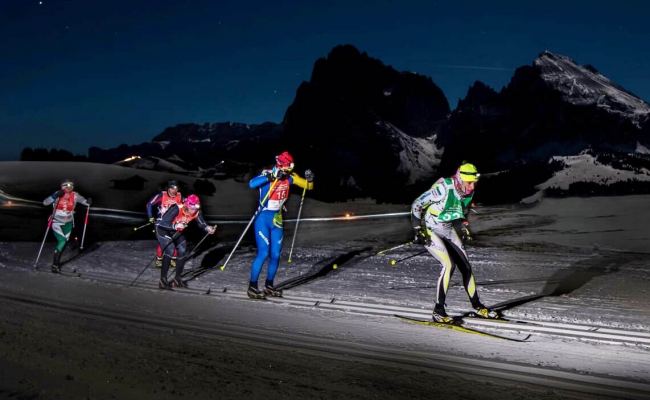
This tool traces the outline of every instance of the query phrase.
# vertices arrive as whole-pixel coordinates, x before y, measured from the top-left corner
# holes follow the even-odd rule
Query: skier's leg
[[[279,264],[283,239],[283,228],[281,227],[273,226],[271,229],[271,235],[270,258],[268,268],[267,278],[266,282],[268,286],[273,286],[273,281],[277,271]]]
[[[257,284],[261,270],[265,261],[269,257],[270,251],[270,243],[272,220],[272,214],[262,212],[257,218],[254,223],[256,244],[257,246],[257,254],[252,265],[250,279],[250,286],[257,289]]]
[[[161,249],[164,249],[163,260],[161,270],[161,275],[160,282],[159,286],[164,287],[169,287],[170,285],[167,279],[167,277],[174,249],[174,244],[170,242],[172,242],[172,236],[174,235],[175,231],[166,230],[157,226],[155,230],[158,241]]]
[[[63,251],[70,236],[72,228],[72,222],[63,223],[52,222],[52,229],[55,237],[57,241],[57,245],[54,253],[52,267],[52,272],[56,273],[60,272],[60,259]]]
[[[473,308],[476,310],[476,313],[485,318],[501,318],[499,312],[491,310],[482,304],[479,297],[475,279],[468,257],[461,240],[458,237],[454,230],[452,238],[445,240],[448,250],[448,251],[461,273],[463,278],[463,283]]]
[[[440,311],[444,316],[444,311],[446,296],[449,287],[449,283],[455,267],[441,238],[432,231],[428,230],[430,237],[430,244],[424,247],[435,259],[439,261],[442,267],[438,280],[437,287],[436,303],[435,310]]]
[[[282,291],[274,288],[273,283],[279,264],[280,257],[283,239],[283,228],[281,227],[273,226],[271,230],[271,236],[270,257],[264,291],[268,295],[279,297],[282,297]]]
[[[185,263],[186,247],[187,244],[185,236],[181,233],[178,238],[176,238],[174,242],[175,248],[171,255],[177,254],[178,256],[176,263],[176,271],[175,275],[174,284],[177,287],[186,287],[186,284],[182,282],[182,278],[181,278]]]
[[[162,250],[160,244],[158,244],[156,250],[156,256],[155,267],[159,269],[160,268],[162,267],[162,263],[163,255]]]
[[[455,231],[452,231],[451,237],[443,240],[452,259],[452,260],[458,268],[463,278],[463,284],[472,305],[475,309],[481,307],[482,305],[479,299],[476,283],[468,257],[461,240],[458,237]]]

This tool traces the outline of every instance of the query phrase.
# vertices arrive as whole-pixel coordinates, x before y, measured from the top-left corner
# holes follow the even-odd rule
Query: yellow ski
[[[436,322],[432,320],[423,319],[419,318],[414,318],[395,314],[394,316],[406,321],[423,325],[440,327],[466,333],[489,337],[499,339],[517,342],[524,342],[531,336],[529,335],[523,339],[519,339],[493,334],[471,328],[468,328],[460,325],[461,322],[459,321],[452,323],[444,323]]]

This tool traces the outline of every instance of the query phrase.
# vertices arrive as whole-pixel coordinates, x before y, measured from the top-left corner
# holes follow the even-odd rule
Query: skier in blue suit
[[[249,297],[259,299],[268,296],[282,297],[282,291],[274,288],[273,283],[278,267],[283,238],[283,224],[282,215],[283,205],[289,195],[291,184],[295,184],[301,188],[309,190],[313,189],[313,180],[314,176],[311,170],[305,170],[305,179],[292,172],[294,167],[293,158],[288,152],[284,152],[276,157],[276,165],[271,169],[266,169],[258,176],[252,179],[249,183],[250,188],[259,190],[260,210],[254,224],[256,242],[258,251],[252,265],[249,287],[247,293]],[[258,280],[263,264],[269,258],[266,282],[263,292],[258,289]]]

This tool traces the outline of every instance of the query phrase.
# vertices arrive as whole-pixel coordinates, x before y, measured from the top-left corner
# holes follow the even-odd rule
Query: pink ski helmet
[[[186,199],[184,203],[184,206],[188,208],[188,209],[195,210],[200,208],[200,202],[199,197],[193,194],[190,194]]]

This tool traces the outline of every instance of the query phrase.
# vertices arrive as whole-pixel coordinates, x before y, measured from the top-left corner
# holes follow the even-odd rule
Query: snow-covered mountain
[[[545,50],[532,64],[540,70],[542,79],[561,93],[564,100],[576,105],[594,105],[601,109],[629,118],[634,121],[636,125],[640,127],[639,121],[644,122],[650,114],[650,104],[610,80],[601,74],[591,65],[582,66],[566,56],[557,55]]]
[[[413,137],[406,134],[390,123],[383,121],[378,121],[377,123],[392,132],[395,138],[397,138],[402,149],[399,153],[399,160],[398,171],[404,173],[407,179],[407,184],[409,185],[424,181],[431,178],[435,174],[441,158],[443,150],[436,147],[435,142],[436,137],[424,138]]]
[[[536,186],[553,188],[560,192],[562,185],[555,186],[553,178],[562,175],[577,188],[581,179],[602,174],[602,165],[608,165],[617,172],[617,176],[632,176],[642,172],[626,170],[624,164],[639,164],[639,157],[650,144],[650,105],[604,76],[591,66],[582,66],[565,56],[557,55],[547,51],[540,54],[531,65],[518,68],[508,85],[498,92],[479,82],[470,87],[466,98],[461,100],[449,119],[449,129],[440,136],[440,145],[445,147],[440,167],[441,171],[450,171],[463,159],[472,160],[483,172],[508,171],[495,176],[487,191],[486,197],[503,200],[507,194],[510,200],[532,194]],[[567,168],[569,158],[581,155],[586,151],[600,163],[585,163],[583,169]],[[598,190],[582,188],[578,192],[582,194],[603,193],[603,186],[613,184],[598,182]],[[620,195],[626,186],[618,183],[615,191]],[[582,181],[590,186],[597,183]],[[592,169],[588,174],[584,168]]]
[[[625,182],[642,173],[650,145],[650,105],[600,73],[592,66],[579,64],[567,57],[544,51],[529,65],[518,68],[507,86],[498,92],[480,82],[474,83],[452,113],[441,89],[428,77],[411,72],[399,72],[349,45],[336,46],[327,56],[315,62],[310,81],[302,82],[281,124],[269,123],[254,125],[234,122],[178,125],[166,129],[149,143],[108,149],[90,148],[90,160],[113,163],[135,155],[160,162],[151,162],[151,168],[160,168],[170,163],[191,175],[219,174],[221,178],[235,177],[243,179],[271,164],[275,154],[287,150],[294,155],[298,174],[309,168],[318,176],[317,189],[311,194],[320,200],[339,201],[357,197],[370,197],[389,202],[407,202],[440,175],[451,175],[462,160],[473,161],[491,183],[480,187],[481,201],[516,201],[541,189],[576,192],[581,194],[602,193],[606,185],[616,184],[616,194],[645,190]],[[604,175],[603,167],[614,171],[606,182],[589,179]],[[148,168],[143,160],[130,163],[140,168]],[[215,171],[216,160],[227,160]],[[564,176],[565,185],[558,182],[559,176]]]

